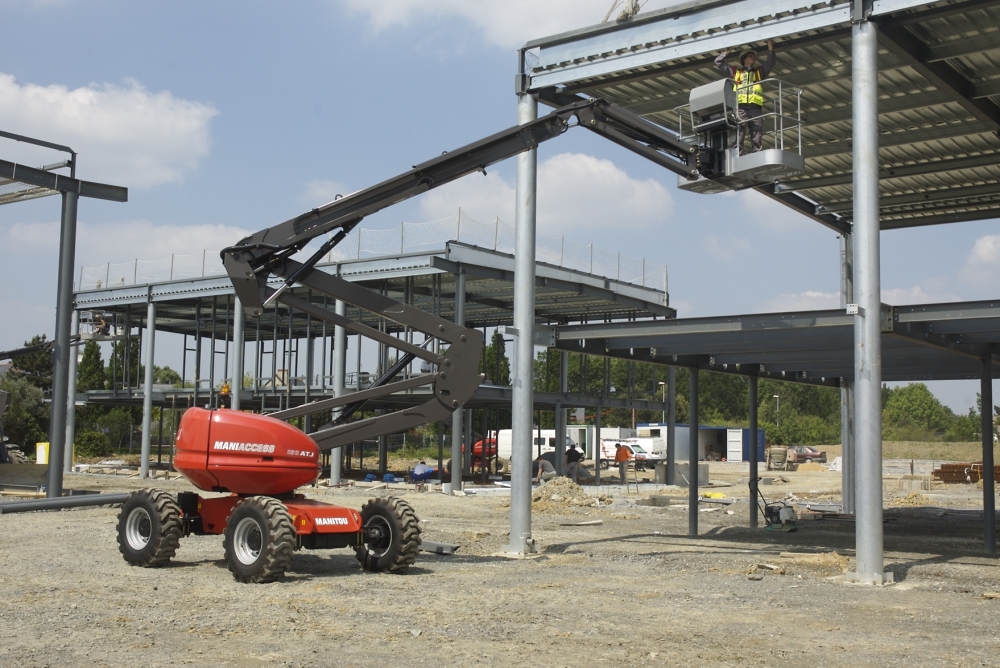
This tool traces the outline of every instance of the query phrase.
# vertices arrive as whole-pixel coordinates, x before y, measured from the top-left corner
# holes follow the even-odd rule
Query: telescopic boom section
[[[434,397],[421,406],[351,423],[330,425],[310,435],[325,450],[376,436],[393,433],[448,417],[450,413],[470,399],[481,381],[478,369],[483,343],[479,333],[312,268],[366,216],[474,172],[525,151],[567,131],[574,116],[578,124],[686,178],[697,178],[697,148],[673,136],[663,128],[603,100],[577,98],[573,102],[529,123],[510,128],[413,167],[410,171],[253,234],[221,252],[224,265],[248,316],[260,316],[265,306],[276,301],[399,350],[402,355],[423,359],[437,366],[436,373],[398,382],[389,382],[400,369],[398,364],[369,390],[274,413],[274,417],[285,419],[346,405],[433,383]],[[448,349],[440,356],[368,326],[348,320],[332,311],[283,293],[296,283],[448,343]],[[331,236],[304,264],[290,259],[312,240],[330,232]],[[277,290],[267,284],[272,274],[284,280]]]

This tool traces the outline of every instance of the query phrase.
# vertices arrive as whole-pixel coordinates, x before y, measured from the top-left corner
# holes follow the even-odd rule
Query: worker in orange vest
[[[620,443],[615,443],[616,451],[614,460],[617,464],[619,469],[621,485],[627,485],[627,465],[632,456],[632,454],[629,448],[625,447]]]

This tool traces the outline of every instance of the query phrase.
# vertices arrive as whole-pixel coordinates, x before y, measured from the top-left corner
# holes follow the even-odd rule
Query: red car
[[[814,462],[823,463],[827,463],[827,455],[825,451],[820,451],[809,446],[793,446],[788,449],[789,455],[789,460],[798,463],[810,463]]]

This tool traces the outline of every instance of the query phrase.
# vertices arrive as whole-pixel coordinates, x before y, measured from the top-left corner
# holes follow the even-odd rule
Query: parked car
[[[789,448],[789,461],[797,463],[810,463],[814,462],[823,463],[827,463],[827,455],[825,451],[821,451],[809,446],[794,446]]]

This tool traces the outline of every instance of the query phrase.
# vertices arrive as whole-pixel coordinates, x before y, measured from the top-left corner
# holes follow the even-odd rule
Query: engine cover
[[[316,480],[319,474],[319,451],[315,442],[303,432],[284,422],[267,416],[225,409],[211,410],[190,407],[183,416],[178,430],[174,466],[182,475],[202,490],[258,495],[281,495]]]

